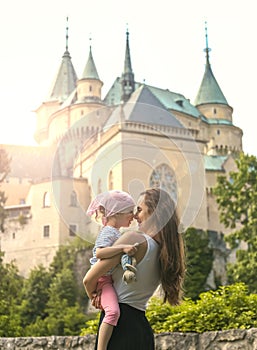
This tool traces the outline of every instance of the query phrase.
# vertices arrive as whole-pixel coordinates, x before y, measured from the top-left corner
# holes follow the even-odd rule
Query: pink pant
[[[97,290],[101,290],[101,305],[105,313],[105,314],[104,318],[102,322],[104,322],[114,326],[116,326],[119,318],[120,316],[120,309],[119,307],[117,295],[115,289],[114,289],[111,275],[107,275],[99,278],[97,285]]]

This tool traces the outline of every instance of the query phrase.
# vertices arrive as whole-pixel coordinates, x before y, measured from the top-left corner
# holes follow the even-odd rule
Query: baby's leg
[[[109,341],[113,331],[113,327],[116,326],[120,315],[120,311],[117,296],[112,284],[111,276],[107,276],[110,277],[109,281],[102,284],[101,289],[102,287],[101,300],[101,305],[105,312],[105,316],[103,320],[99,329],[98,344],[97,350],[106,350]]]

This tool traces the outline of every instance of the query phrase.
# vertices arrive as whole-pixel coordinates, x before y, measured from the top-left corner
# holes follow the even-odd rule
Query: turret
[[[44,101],[39,108],[35,111],[37,115],[37,122],[36,131],[34,137],[36,141],[40,144],[44,143],[48,138],[48,128],[49,118],[53,113],[59,109],[61,104],[66,100],[71,93],[76,87],[77,75],[73,66],[68,48],[68,25],[66,27],[66,48],[64,53],[62,57],[62,61],[49,93]],[[68,17],[66,22],[68,23]]]
[[[204,50],[206,53],[206,62],[204,75],[197,95],[195,101],[195,105],[202,114],[206,117],[212,119],[220,119],[227,120],[232,122],[232,115],[233,109],[229,105],[214,75],[210,64],[209,53],[211,50],[208,46],[208,39],[207,28],[205,28],[206,47]]]
[[[122,88],[122,96],[121,100],[124,102],[128,101],[128,100],[135,89],[135,85],[134,74],[132,70],[131,60],[130,56],[129,39],[129,33],[127,29],[126,36],[126,48],[125,55],[124,70],[122,74],[121,80]]]
[[[77,85],[77,102],[97,102],[101,101],[101,91],[103,84],[103,83],[99,78],[92,54],[92,49],[90,44],[89,55],[89,56],[85,67],[83,73],[82,78],[78,80]]]

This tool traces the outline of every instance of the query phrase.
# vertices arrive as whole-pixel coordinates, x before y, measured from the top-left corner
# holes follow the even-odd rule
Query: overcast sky
[[[135,0],[126,1],[120,0],[71,0],[10,0],[6,1],[0,0],[0,80],[1,108],[0,143],[27,144],[35,144],[33,137],[35,129],[35,110],[44,100],[61,63],[62,57],[65,50],[66,17],[69,16],[69,49],[77,75],[81,76],[88,57],[90,36],[93,55],[100,79],[104,82],[103,98],[116,77],[121,75],[124,62],[126,32],[127,26],[130,33],[130,43],[132,66],[136,80],[158,87],[181,93],[193,103],[199,88],[204,73],[205,61],[205,22],[207,22],[211,65],[215,76],[228,102],[234,108],[233,117],[234,124],[244,130],[243,145],[245,152],[257,156],[257,133],[255,129],[257,116],[256,103],[257,62],[256,42],[257,24],[256,17],[257,9],[256,0],[248,0],[236,2],[232,0],[217,0],[213,1],[203,0],[161,0],[157,1]]]

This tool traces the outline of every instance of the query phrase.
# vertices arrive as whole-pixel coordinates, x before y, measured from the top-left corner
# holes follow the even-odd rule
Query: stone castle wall
[[[225,331],[207,332],[202,334],[192,333],[164,333],[155,335],[155,339],[156,343],[155,348],[157,350],[225,350],[257,350],[257,328],[253,328],[248,330],[233,330]],[[94,350],[95,335],[88,335],[83,337],[75,336],[60,337],[60,336],[43,337],[9,338],[0,338],[0,350],[30,350],[34,349],[41,350],[66,350],[70,349],[75,350]]]

